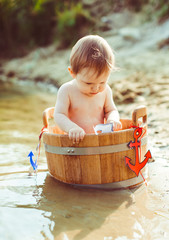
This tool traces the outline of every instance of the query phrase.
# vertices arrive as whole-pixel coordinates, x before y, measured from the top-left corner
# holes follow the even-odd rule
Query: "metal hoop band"
[[[44,143],[45,149],[45,151],[50,153],[62,155],[90,155],[105,154],[119,152],[130,150],[129,146],[128,148],[128,143],[119,144],[113,145],[104,146],[90,147],[58,147],[46,144],[47,143]],[[141,146],[147,144],[147,137],[143,137],[141,141]]]

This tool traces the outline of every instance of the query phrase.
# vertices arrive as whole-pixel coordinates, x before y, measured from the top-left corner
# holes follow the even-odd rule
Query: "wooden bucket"
[[[142,177],[140,173],[138,177],[125,163],[125,156],[130,158],[133,165],[135,164],[135,148],[131,149],[127,146],[130,141],[134,141],[134,132],[135,128],[131,128],[131,125],[138,126],[138,122],[147,131],[147,112],[146,107],[142,106],[133,111],[132,120],[126,119],[121,119],[122,126],[122,130],[109,133],[96,135],[94,134],[88,134],[85,136],[83,141],[78,144],[73,144],[71,140],[69,140],[68,135],[63,133],[57,126],[50,126],[49,119],[53,117],[54,107],[46,109],[43,114],[43,123],[47,128],[47,132],[44,132],[43,139],[49,172],[56,179],[65,183],[91,187],[118,188],[124,188],[137,185],[143,182],[147,175],[145,166],[141,171]],[[144,158],[147,151],[147,134],[145,134],[141,141],[141,162]],[[140,117],[142,121],[138,121]]]

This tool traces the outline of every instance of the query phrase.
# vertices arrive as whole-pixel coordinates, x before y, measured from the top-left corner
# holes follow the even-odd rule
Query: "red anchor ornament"
[[[139,160],[139,149],[138,149],[141,145],[141,143],[139,139],[138,141],[139,136],[140,138],[142,134],[142,129],[141,127],[137,127],[134,132],[134,137],[135,141],[134,142],[130,141],[128,144],[129,148],[131,148],[131,150],[134,146],[135,150],[136,157],[135,160],[135,164],[134,166],[131,162],[130,163],[131,159],[127,157],[125,157],[126,166],[127,164],[131,170],[138,176],[141,169],[145,166],[149,159],[150,158],[152,158],[150,150],[149,149],[145,155],[145,159],[141,162]]]

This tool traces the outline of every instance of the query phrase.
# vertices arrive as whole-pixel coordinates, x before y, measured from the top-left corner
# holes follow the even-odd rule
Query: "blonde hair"
[[[109,45],[106,40],[105,41],[102,37],[95,35],[89,35],[82,38],[76,43],[72,49],[70,56],[70,62],[72,70],[75,74],[79,73],[82,69],[87,68],[93,68],[96,72],[98,77],[100,75],[105,71],[110,71],[114,69],[115,69],[115,63],[113,51]]]

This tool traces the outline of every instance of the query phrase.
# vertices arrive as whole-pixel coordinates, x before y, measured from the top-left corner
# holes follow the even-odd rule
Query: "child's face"
[[[97,78],[97,74],[94,69],[86,68],[85,68],[81,70],[75,77],[77,84],[78,87],[81,92],[86,95],[91,97],[94,96],[100,92],[101,92],[105,89],[110,73],[110,71],[105,72],[99,76]]]

